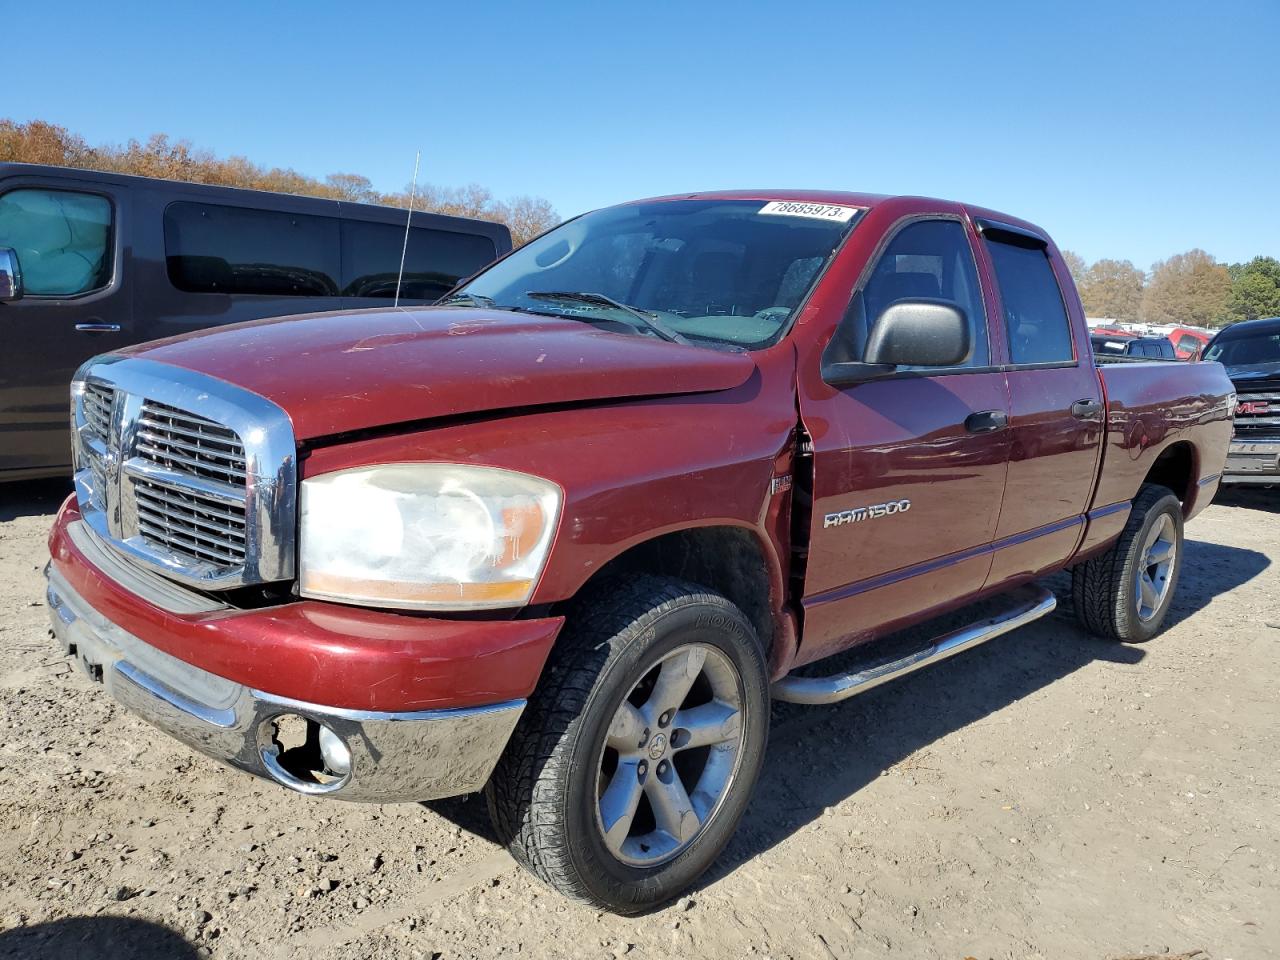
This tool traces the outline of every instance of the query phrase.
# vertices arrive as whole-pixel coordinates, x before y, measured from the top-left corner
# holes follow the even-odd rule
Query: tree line
[[[1243,320],[1280,316],[1280,261],[1270,256],[1258,256],[1245,263],[1223,264],[1199,248],[1157,262],[1146,273],[1127,260],[1101,259],[1090,265],[1072,251],[1063,251],[1088,316],[1110,318],[1122,321],[1216,327]]]
[[[1130,322],[1170,323],[1214,327],[1241,320],[1280,315],[1280,260],[1260,255],[1246,263],[1222,264],[1202,249],[1195,249],[1155,263],[1147,272],[1127,260],[1102,259],[1090,264],[1071,251],[1063,251],[1088,315]],[[288,168],[267,168],[241,156],[217,157],[213,152],[161,134],[119,145],[94,145],[62,126],[38,120],[22,123],[0,118],[0,161],[39,163],[402,207],[408,207],[410,190],[382,194],[361,174],[339,172],[319,180]],[[420,186],[414,201],[415,209],[504,222],[510,229],[517,247],[558,223],[560,218],[547,200],[529,195],[499,200],[483,186],[445,187],[428,184]]]
[[[84,138],[58,125],[39,120],[22,123],[0,118],[0,161],[46,164],[359,202],[408,207],[411,190],[388,193],[378,192],[367,177],[356,173],[335,173],[319,180],[288,168],[261,166],[242,156],[219,157],[184,140],[173,140],[164,134],[154,134],[145,141],[131,140],[123,145],[90,145]],[[499,200],[483,186],[447,187],[420,184],[414,200],[414,209],[502,222],[508,226],[518,247],[561,221],[548,200],[530,195]]]

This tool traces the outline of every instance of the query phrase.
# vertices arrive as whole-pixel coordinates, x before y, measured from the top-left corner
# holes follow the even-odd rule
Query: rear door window
[[[106,287],[111,282],[112,264],[111,248],[112,203],[104,196],[64,190],[16,189],[0,196],[0,245],[14,248],[22,272],[25,293],[31,296],[72,297]]]
[[[204,203],[174,202],[165,209],[164,226],[168,274],[175,287],[185,292],[310,297],[337,296],[339,268],[339,221],[334,218]]]
[[[363,298],[394,298],[402,251],[405,262],[400,299],[436,301],[463,279],[470,276],[496,258],[496,249],[492,239],[480,235],[418,227],[410,228],[406,250],[404,227],[392,224],[344,219],[341,226],[342,296]]]
[[[1074,361],[1071,329],[1060,289],[1043,246],[1005,240],[1006,234],[998,231],[984,235],[996,274],[1007,327],[1011,362],[1017,364],[1061,363]]]

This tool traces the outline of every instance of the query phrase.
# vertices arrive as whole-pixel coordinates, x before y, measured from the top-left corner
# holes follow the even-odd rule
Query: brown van
[[[406,212],[396,208],[39,165],[1,163],[0,168],[0,328],[6,345],[0,354],[0,481],[71,473],[66,395],[73,373],[89,357],[140,342],[263,317],[383,305],[395,295],[405,234]],[[497,223],[425,213],[413,213],[399,300],[408,305],[431,304],[455,285],[512,248],[509,229]]]

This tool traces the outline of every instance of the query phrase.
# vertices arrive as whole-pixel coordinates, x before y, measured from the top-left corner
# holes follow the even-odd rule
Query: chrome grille
[[[96,382],[90,382],[85,385],[83,401],[86,426],[89,432],[98,439],[105,440],[110,432],[111,413],[115,392],[112,388]]]
[[[139,455],[169,469],[241,488],[247,480],[246,461],[243,443],[234,431],[215,422],[152,400],[144,400],[136,436],[136,450]]]
[[[136,477],[131,485],[137,509],[138,530],[144,539],[175,554],[219,567],[235,567],[243,564],[246,556],[246,513],[244,504],[226,503],[182,488],[177,484],[165,485]]]
[[[90,361],[78,374],[72,391],[77,497],[85,520],[102,540],[126,556],[183,583],[209,590],[291,579],[295,568],[294,542],[296,489],[295,450],[291,424],[283,410],[258,395],[196,373],[134,357]]]
[[[1238,404],[1235,420],[1236,435],[1243,438],[1280,436],[1280,392],[1271,391],[1253,393],[1239,392],[1237,398]]]

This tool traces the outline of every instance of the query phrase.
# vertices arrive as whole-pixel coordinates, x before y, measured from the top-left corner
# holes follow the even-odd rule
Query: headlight
[[[497,468],[425,463],[404,463],[352,469],[307,479],[301,484],[300,591],[305,596],[367,605],[414,609],[461,610],[517,606],[528,601],[544,565],[562,502],[560,488],[545,480]]]

